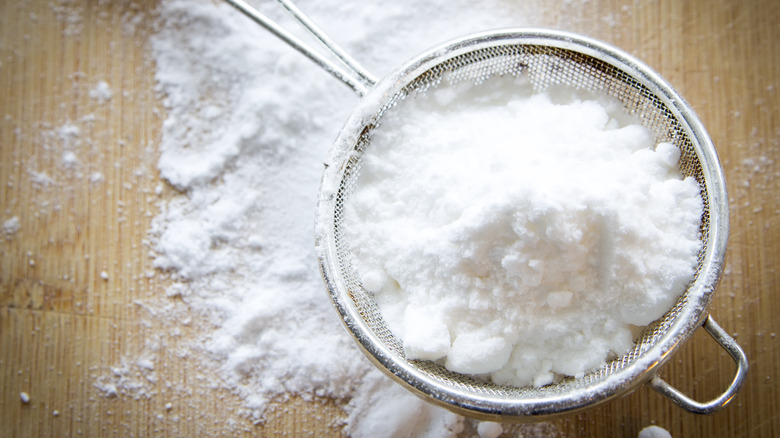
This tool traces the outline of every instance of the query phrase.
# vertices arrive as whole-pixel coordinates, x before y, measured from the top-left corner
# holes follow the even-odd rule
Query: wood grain
[[[155,168],[163,111],[154,92],[154,66],[149,55],[148,38],[153,30],[155,1],[116,2],[35,0],[0,4],[0,220],[19,219],[19,231],[0,230],[0,429],[8,436],[179,436],[292,435],[340,436],[343,412],[336,401],[308,401],[294,397],[273,407],[265,424],[255,426],[249,420],[229,421],[242,408],[239,399],[224,390],[207,388],[201,381],[217,379],[198,367],[198,361],[180,355],[175,343],[188,337],[186,326],[180,337],[156,347],[160,358],[152,375],[123,375],[122,360],[159,342],[161,328],[143,305],[144,300],[164,294],[165,278],[153,274],[146,237],[159,203],[177,195],[160,180]],[[561,28],[605,40],[644,60],[678,89],[698,113],[716,144],[727,177],[731,226],[727,267],[710,312],[737,339],[749,356],[751,367],[747,383],[728,409],[711,416],[690,415],[646,387],[594,409],[540,425],[518,426],[508,432],[564,436],[635,436],[642,427],[657,423],[677,437],[733,436],[770,437],[780,435],[780,345],[780,286],[776,269],[780,250],[780,134],[778,89],[780,85],[780,3],[773,0],[739,1],[634,1],[602,0],[553,2],[538,0],[522,4],[539,4],[538,26]],[[732,379],[733,363],[704,333],[697,333],[661,372],[664,379],[700,400],[717,394]],[[128,380],[146,381],[141,389],[108,396],[97,388],[111,367]],[[101,80],[110,84],[114,94],[105,102],[89,94]],[[28,404],[21,401],[20,392],[31,395]]]

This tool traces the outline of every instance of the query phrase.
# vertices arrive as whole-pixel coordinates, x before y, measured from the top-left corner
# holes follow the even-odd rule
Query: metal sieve
[[[429,50],[378,81],[333,44],[315,25],[286,0],[277,0],[338,58],[340,65],[326,59],[242,1],[227,1],[325,68],[362,97],[331,149],[322,179],[316,214],[315,241],[321,271],[333,302],[347,329],[374,364],[415,394],[455,412],[477,418],[496,421],[528,420],[585,409],[628,392],[644,382],[692,413],[712,413],[722,408],[733,398],[744,381],[748,366],[745,354],[735,341],[708,315],[708,308],[723,268],[728,230],[728,206],[723,172],[711,140],[689,105],[657,74],[636,59],[601,42],[568,33],[535,29],[510,29],[470,35]],[[671,142],[681,150],[680,168],[683,175],[697,180],[704,207],[700,230],[702,242],[696,272],[684,293],[664,316],[647,327],[636,340],[633,350],[580,378],[569,377],[544,387],[501,386],[472,376],[456,373],[430,361],[406,359],[401,342],[388,328],[371,294],[363,288],[343,233],[343,210],[356,186],[364,151],[371,146],[371,132],[380,125],[384,114],[404,99],[410,99],[442,84],[463,81],[481,82],[493,76],[526,74],[539,92],[558,85],[604,94],[621,102],[624,109],[655,134],[657,142]],[[657,376],[658,370],[700,325],[729,353],[738,366],[733,380],[721,395],[707,402],[698,402],[679,392]]]

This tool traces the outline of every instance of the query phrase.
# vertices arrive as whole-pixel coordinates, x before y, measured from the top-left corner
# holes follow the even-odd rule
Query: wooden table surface
[[[160,201],[177,195],[160,179],[155,167],[164,112],[154,92],[154,69],[147,43],[155,16],[155,1],[36,0],[0,2],[0,235],[0,431],[3,436],[216,436],[289,434],[340,435],[341,408],[333,401],[305,401],[297,396],[272,408],[265,425],[227,423],[241,404],[235,396],[221,389],[197,389],[185,396],[170,393],[165,386],[187,385],[193,379],[217,379],[197,367],[197,362],[166,351],[150,390],[112,397],[103,396],[94,386],[110,367],[121,363],[124,353],[155,340],[160,327],[140,324],[145,299],[163,294],[165,279],[153,272],[146,236]],[[600,0],[559,2],[537,1],[545,7],[538,26],[565,28],[610,42],[645,61],[669,81],[697,111],[717,147],[728,181],[731,226],[728,263],[710,312],[740,343],[750,359],[750,374],[742,390],[727,409],[708,417],[688,414],[645,386],[622,399],[533,428],[518,428],[515,432],[546,431],[559,436],[633,436],[647,424],[659,424],[677,437],[780,436],[780,283],[776,268],[780,254],[780,48],[780,3],[775,0],[670,0],[642,1]],[[729,357],[700,329],[660,374],[670,382],[698,399],[712,397],[728,384],[735,370]],[[101,80],[110,84],[114,94],[108,102],[91,92]],[[20,399],[22,391],[30,395],[27,404]]]

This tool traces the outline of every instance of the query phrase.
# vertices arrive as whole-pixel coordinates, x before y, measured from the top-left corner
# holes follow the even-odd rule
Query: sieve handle
[[[706,402],[697,402],[682,393],[657,376],[650,380],[649,385],[655,390],[673,401],[683,408],[693,413],[702,414],[711,414],[725,407],[735,395],[744,382],[748,369],[747,357],[742,349],[731,336],[717,324],[709,314],[703,324],[704,329],[730,354],[737,366],[736,373],[733,380],[725,392],[716,398]]]
[[[378,80],[337,45],[312,21],[289,0],[276,0],[291,15],[319,42],[335,57],[341,65],[334,62],[319,53],[307,44],[288,31],[283,28],[243,0],[227,0],[225,1],[283,41],[313,61],[319,66],[350,87],[360,96],[364,96]]]

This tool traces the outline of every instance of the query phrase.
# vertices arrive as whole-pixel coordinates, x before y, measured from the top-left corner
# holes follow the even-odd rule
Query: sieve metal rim
[[[713,144],[695,113],[680,95],[654,71],[633,57],[605,43],[571,33],[541,29],[520,28],[485,32],[457,39],[434,48],[413,59],[378,82],[361,101],[345,124],[332,147],[325,165],[316,209],[315,242],[320,268],[332,301],[347,329],[367,356],[381,369],[413,392],[430,401],[462,414],[490,420],[521,420],[572,412],[590,407],[626,393],[654,377],[658,369],[707,318],[707,309],[723,269],[728,232],[728,206],[724,175]],[[508,45],[529,45],[546,46],[579,53],[607,63],[626,73],[657,96],[675,116],[691,139],[702,169],[704,188],[710,208],[709,238],[700,266],[700,275],[687,291],[689,299],[682,308],[679,315],[662,337],[630,364],[602,380],[562,395],[520,399],[497,395],[477,394],[434,381],[408,361],[400,359],[381,342],[361,317],[346,288],[338,266],[334,229],[334,211],[337,193],[351,158],[360,152],[355,150],[359,138],[374,124],[376,116],[388,101],[421,74],[450,59],[471,51]]]

